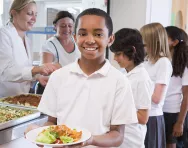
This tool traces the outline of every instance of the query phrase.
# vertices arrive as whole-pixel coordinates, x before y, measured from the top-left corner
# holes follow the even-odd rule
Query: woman
[[[74,20],[73,16],[67,11],[60,11],[56,16],[53,22],[55,31],[56,31],[56,35],[47,40],[45,43],[42,47],[41,55],[42,57],[42,63],[47,63],[56,62],[60,64],[62,66],[64,66],[70,63],[75,61],[76,58],[80,57],[80,53],[72,37],[73,32]]]
[[[46,63],[50,63],[55,62],[53,63],[58,63],[60,67],[63,66],[64,66],[75,61],[76,59],[80,57],[80,53],[76,45],[72,36],[73,32],[74,21],[74,17],[67,11],[60,11],[56,16],[53,22],[55,31],[56,31],[56,35],[50,38],[46,41],[42,47],[41,56],[41,62],[42,64]],[[44,90],[44,87],[39,83],[37,83],[35,92],[38,94],[42,94]]]
[[[34,80],[39,80],[42,85],[46,85],[47,78],[41,75],[48,75],[58,68],[53,64],[46,64],[42,66],[32,67],[32,59],[31,46],[29,41],[26,35],[25,36],[26,31],[31,30],[33,26],[36,21],[37,13],[37,9],[35,1],[31,0],[14,0],[12,4],[9,12],[10,16],[10,22],[5,26],[0,29],[0,64],[1,62],[0,69],[0,97],[5,97],[29,92],[31,83]]]

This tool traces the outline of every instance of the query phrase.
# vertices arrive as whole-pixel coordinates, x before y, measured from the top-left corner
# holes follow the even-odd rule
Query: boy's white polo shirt
[[[151,86],[152,88],[152,82],[148,74],[143,65],[144,64],[140,64],[126,74],[130,82],[133,94],[135,105],[137,110],[140,109],[150,109],[151,107],[151,99],[152,91]],[[122,148],[127,148],[125,147],[134,148],[143,148],[144,146],[144,142],[147,129],[146,125],[138,124],[132,124],[130,125],[125,125],[125,129],[124,142],[121,147]]]
[[[152,102],[151,107],[150,114],[148,115],[153,116],[158,116],[163,115],[163,107],[166,94],[169,84],[172,73],[172,67],[171,63],[169,59],[165,57],[162,57],[154,64],[153,65],[150,61],[144,62],[144,66],[149,74],[150,77],[153,83],[152,89],[154,92],[155,85],[158,84],[165,84],[166,86],[166,87],[163,94],[162,98],[159,104],[154,104],[156,103]]]
[[[42,97],[39,105],[38,110],[49,115],[57,118],[58,124],[65,124],[73,126],[78,126],[86,128],[94,135],[104,134],[110,130],[110,125],[117,125],[126,124],[137,123],[137,118],[136,111],[132,94],[131,88],[127,78],[120,72],[112,66],[107,59],[103,67],[89,76],[86,75],[80,68],[77,61],[62,68],[56,71],[51,75]]]
[[[183,98],[182,93],[182,87],[184,86],[188,86],[188,68],[186,67],[183,74],[182,79],[179,75],[178,77],[172,76],[171,78],[169,87],[167,93],[165,100],[165,102],[163,108],[163,112],[172,113],[176,113],[180,112],[181,103]]]

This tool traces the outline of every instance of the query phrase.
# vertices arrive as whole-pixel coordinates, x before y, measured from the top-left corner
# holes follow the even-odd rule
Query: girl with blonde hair
[[[144,43],[145,43],[145,48],[147,55],[146,59],[148,60],[143,64],[148,72],[150,77],[153,82],[152,91],[153,89],[152,100],[151,109],[149,115],[149,119],[147,125],[147,130],[145,142],[145,147],[148,148],[166,148],[165,131],[165,126],[162,107],[163,108],[165,97],[171,76],[172,72],[172,68],[170,60],[170,53],[168,43],[168,37],[164,27],[159,23],[152,23],[146,25],[142,27],[140,31],[142,35]]]
[[[14,0],[12,4],[9,12],[10,16],[10,22],[5,26],[0,29],[0,64],[1,62],[0,69],[0,97],[4,97],[16,95],[23,93],[28,93],[30,89],[32,81],[37,80],[41,82],[41,84],[46,85],[47,81],[47,78],[41,75],[48,75],[58,68],[53,64],[45,64],[41,66],[32,66],[32,60],[31,45],[29,40],[26,35],[26,31],[31,30],[36,21],[37,13],[37,8],[35,0]]]

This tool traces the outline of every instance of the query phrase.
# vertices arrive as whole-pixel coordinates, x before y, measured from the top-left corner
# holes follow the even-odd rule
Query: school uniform
[[[74,48],[75,48],[72,52],[68,53],[64,48],[57,38],[57,37],[54,36],[50,38],[46,41],[45,42],[42,47],[40,55],[41,54],[43,53],[41,52],[45,52],[53,54],[54,58],[55,58],[53,62],[57,62],[59,63],[63,66],[67,65],[75,61],[76,59],[80,58],[80,52],[76,44],[74,43]],[[72,41],[74,42],[74,40]]]
[[[94,135],[99,135],[104,134],[110,130],[110,125],[117,125],[137,123],[137,116],[131,89],[128,79],[120,72],[111,65],[107,59],[106,62],[101,69],[88,76],[83,72],[79,66],[77,61],[62,68],[56,71],[51,75],[38,107],[38,110],[46,114],[57,118],[57,124],[62,124],[71,125],[72,127],[77,126],[82,127],[87,129]],[[97,148],[94,146],[86,146],[89,148]]]
[[[32,66],[32,62],[31,45],[26,35],[25,37],[25,41],[26,49],[23,42],[16,29],[12,23],[8,23],[8,24],[0,29],[0,81],[0,97],[4,97],[16,95],[23,93],[28,93],[30,89],[30,84],[33,79],[31,71],[33,67]]]
[[[128,71],[127,76],[130,82],[133,94],[135,105],[137,110],[140,109],[150,109],[151,107],[151,99],[152,89],[151,91],[152,82],[148,74],[143,65],[144,64],[141,64],[137,66],[129,72]],[[125,127],[124,142],[124,146],[121,146],[121,148],[145,148],[144,143],[146,132],[147,130],[146,125],[135,123],[137,124],[126,125]]]
[[[172,76],[171,78],[169,87],[167,93],[163,108],[164,116],[165,117],[166,133],[167,143],[176,143],[179,141],[183,140],[183,138],[182,136],[177,138],[172,136],[173,128],[173,127],[176,122],[177,121],[180,110],[181,105],[183,97],[182,94],[182,87],[188,85],[188,68],[186,67],[183,74],[182,79],[179,75],[178,77]]]
[[[153,84],[152,88],[154,92],[155,84],[165,84],[166,86],[162,97],[159,103],[157,104],[156,104],[153,102],[152,101],[151,108],[149,115],[149,119],[147,125],[147,131],[146,135],[145,144],[146,148],[164,148],[166,147],[165,132],[165,127],[163,113],[163,107],[166,94],[169,84],[172,72],[172,68],[171,63],[169,59],[165,57],[161,57],[155,64],[153,64],[149,61],[144,62],[144,65],[153,83]]]

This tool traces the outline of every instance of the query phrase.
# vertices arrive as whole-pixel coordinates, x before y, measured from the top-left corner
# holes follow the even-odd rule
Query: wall
[[[187,0],[172,0],[172,22],[170,22],[174,25],[183,29],[186,29],[187,15]]]
[[[170,25],[171,11],[172,4],[172,0],[110,0],[110,14],[113,20],[114,26],[114,32],[115,32],[121,28],[126,28],[124,27],[131,28],[135,28],[139,30],[142,26],[148,23],[155,22],[159,22],[165,26]],[[113,55],[110,51],[109,58],[109,59],[115,67],[119,68],[118,67],[116,63],[113,59]]]
[[[172,5],[172,0],[148,0],[148,3],[150,3],[150,7],[149,5],[151,11],[147,13],[151,14],[150,15],[150,21],[147,23],[154,22],[160,22],[163,26],[167,26],[170,25],[171,21],[171,17]]]
[[[83,10],[89,8],[99,8],[105,11],[107,11],[107,8],[105,4],[105,0],[82,0],[82,2]]]
[[[113,20],[114,26],[114,31],[116,31],[123,27],[126,27],[139,28],[145,24],[146,14],[146,0],[111,0],[110,3],[110,14]]]

